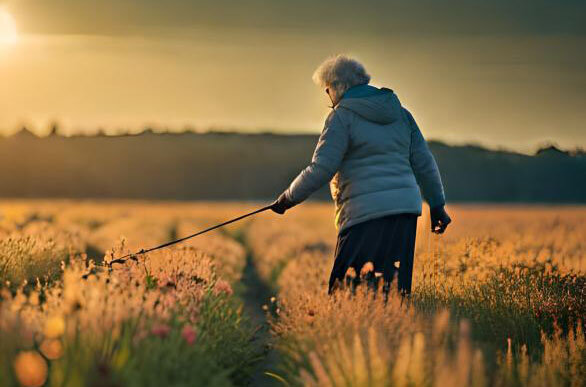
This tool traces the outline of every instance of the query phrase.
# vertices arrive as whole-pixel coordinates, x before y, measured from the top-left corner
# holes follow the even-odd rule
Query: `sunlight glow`
[[[18,34],[15,22],[13,17],[8,12],[1,8],[0,9],[0,44],[7,44],[11,45],[16,43],[18,40]]]

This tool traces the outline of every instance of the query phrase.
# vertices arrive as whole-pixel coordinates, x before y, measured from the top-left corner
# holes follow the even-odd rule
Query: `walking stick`
[[[124,263],[129,259],[136,260],[136,256],[139,255],[144,254],[167,247],[184,241],[195,237],[213,230],[243,219],[250,216],[260,213],[272,208],[272,204],[256,210],[238,217],[224,222],[195,233],[185,237],[167,242],[158,246],[146,249],[142,249],[135,253],[131,253],[108,262],[110,269],[114,263]]]

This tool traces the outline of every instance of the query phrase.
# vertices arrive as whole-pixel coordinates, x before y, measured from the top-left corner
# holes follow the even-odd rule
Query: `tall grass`
[[[345,289],[329,298],[326,293],[326,283],[333,260],[334,239],[308,225],[309,214],[290,216],[295,225],[275,223],[271,218],[260,219],[251,229],[249,237],[260,262],[267,266],[265,274],[278,269],[278,277],[266,276],[280,293],[270,309],[273,331],[285,360],[281,373],[295,384],[331,386],[396,385],[582,385],[586,379],[585,367],[586,353],[583,318],[586,314],[586,278],[583,271],[584,242],[582,237],[586,231],[586,211],[582,208],[512,208],[480,209],[476,207],[454,208],[454,225],[443,238],[432,235],[428,230],[429,220],[424,216],[420,221],[417,244],[413,294],[408,299],[394,294],[385,307],[381,294],[359,288],[355,294]],[[323,250],[314,249],[316,235],[321,235]],[[281,242],[268,249],[271,240]]]
[[[258,359],[258,348],[252,344],[254,328],[242,313],[239,301],[234,298],[231,283],[240,277],[236,271],[243,266],[233,262],[244,260],[244,251],[233,245],[232,241],[220,235],[216,236],[216,245],[224,238],[226,247],[213,257],[202,248],[186,245],[149,254],[113,267],[99,265],[79,254],[69,254],[91,243],[105,249],[105,261],[133,250],[169,239],[170,227],[182,216],[186,219],[203,210],[190,211],[143,206],[133,210],[121,208],[95,223],[83,221],[77,225],[82,243],[68,248],[66,253],[59,249],[60,244],[47,241],[42,233],[24,234],[23,229],[16,228],[10,232],[23,234],[16,244],[10,238],[0,241],[7,255],[26,263],[25,270],[13,264],[7,266],[6,273],[14,279],[10,286],[0,286],[0,378],[2,385],[33,385],[170,386],[221,386],[246,384]],[[49,228],[63,230],[75,223],[61,218],[61,213],[55,213]],[[52,281],[27,283],[24,279],[51,273]],[[229,279],[222,276],[223,262],[231,266]],[[71,218],[72,211],[70,207],[64,214]],[[100,214],[100,205],[91,209]],[[35,246],[43,247],[38,254]],[[116,245],[121,240],[127,242]]]
[[[392,292],[386,304],[381,293],[360,285],[355,291],[343,288],[330,297],[326,292],[336,238],[330,206],[309,203],[294,209],[282,217],[267,212],[247,222],[245,227],[207,235],[179,246],[142,256],[110,270],[100,262],[190,233],[249,210],[253,204],[172,203],[35,201],[31,202],[0,202],[0,382],[4,385],[203,386],[246,385],[260,357],[253,330],[232,287],[240,281],[249,249],[260,278],[277,294],[265,307],[281,362],[276,377],[292,385],[341,386],[432,386],[459,385],[582,386],[586,380],[586,351],[584,330],[586,280],[584,263],[586,224],[586,210],[582,207],[556,207],[456,206],[449,209],[455,222],[442,237],[431,235],[427,215],[419,219],[413,292],[409,298]]]

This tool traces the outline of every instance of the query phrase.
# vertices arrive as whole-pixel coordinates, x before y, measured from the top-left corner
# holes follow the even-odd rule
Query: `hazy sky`
[[[311,82],[312,71],[327,55],[347,53],[363,61],[375,85],[393,88],[406,108],[411,110],[427,138],[443,140],[452,143],[474,142],[526,151],[549,139],[565,147],[586,146],[586,1],[497,0],[357,1],[261,0],[249,1],[143,0],[0,0],[0,132],[10,133],[25,123],[41,134],[54,119],[60,122],[65,132],[130,129],[135,131],[147,125],[178,130],[188,126],[203,130],[210,127],[251,130],[319,133],[329,104],[325,93]]]

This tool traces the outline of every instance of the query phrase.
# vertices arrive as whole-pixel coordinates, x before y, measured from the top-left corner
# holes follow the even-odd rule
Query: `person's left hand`
[[[281,215],[285,213],[285,211],[289,209],[295,205],[295,204],[288,199],[284,191],[278,198],[278,199],[273,202],[271,206],[271,210]]]

